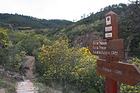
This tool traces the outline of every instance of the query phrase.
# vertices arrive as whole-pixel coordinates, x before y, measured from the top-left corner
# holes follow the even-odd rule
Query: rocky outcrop
[[[91,32],[77,37],[75,38],[73,44],[76,45],[80,45],[82,47],[87,47],[88,45],[88,44],[92,43],[93,40],[101,39],[101,35],[100,37],[101,34],[98,32]]]

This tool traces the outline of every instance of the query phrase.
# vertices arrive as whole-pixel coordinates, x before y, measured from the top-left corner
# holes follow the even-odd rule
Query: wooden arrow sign
[[[126,63],[120,63],[122,62],[116,63],[118,62],[108,63],[102,60],[98,60],[97,63],[97,73],[100,75],[108,77],[113,79],[114,80],[130,85],[135,85],[140,82],[140,70],[134,65]]]

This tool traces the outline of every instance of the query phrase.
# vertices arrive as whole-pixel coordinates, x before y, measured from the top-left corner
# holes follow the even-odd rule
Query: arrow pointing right
[[[97,73],[103,76],[105,76],[113,79],[114,80],[130,85],[135,85],[140,82],[140,70],[134,65],[126,63],[118,62],[120,63],[115,62],[111,63],[108,63],[104,61],[100,60],[98,60],[97,63]]]

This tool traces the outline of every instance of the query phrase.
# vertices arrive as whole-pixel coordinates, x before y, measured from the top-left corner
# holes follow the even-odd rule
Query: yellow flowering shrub
[[[84,91],[94,86],[95,87],[94,89],[100,93],[102,93],[103,90],[102,79],[97,76],[96,73],[96,56],[92,55],[89,50],[89,49],[85,47],[81,48],[77,48],[69,47],[68,40],[60,38],[52,43],[51,45],[44,45],[40,48],[40,52],[38,56],[41,66],[40,70],[42,74],[42,75],[46,82],[52,80],[60,81],[63,82],[67,82],[79,88],[79,90]]]
[[[0,46],[5,47],[7,47],[9,42],[8,37],[7,31],[9,30],[0,28]]]

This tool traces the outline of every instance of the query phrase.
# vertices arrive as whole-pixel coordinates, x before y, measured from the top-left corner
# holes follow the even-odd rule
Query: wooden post
[[[104,38],[108,40],[107,41],[109,40],[118,39],[118,23],[117,14],[112,11],[110,11],[110,12],[106,14],[105,18],[106,26],[105,27]],[[108,77],[106,77],[105,82],[105,93],[118,93],[118,86],[119,86],[117,81],[114,80]],[[111,62],[111,60],[109,56],[108,55],[109,59],[110,60],[106,60],[109,61]]]

